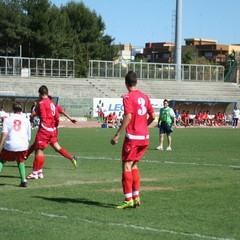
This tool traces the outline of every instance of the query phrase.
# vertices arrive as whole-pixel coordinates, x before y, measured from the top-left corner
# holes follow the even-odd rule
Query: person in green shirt
[[[168,148],[167,146],[166,150],[172,150],[171,145],[172,141],[171,134],[173,130],[172,131],[172,126],[175,127],[176,127],[176,119],[175,114],[173,109],[169,107],[169,103],[167,99],[166,98],[163,102],[163,106],[160,110],[158,121],[158,125],[160,137],[159,136],[160,145],[155,148],[157,150],[163,150],[164,134],[168,135],[167,136],[168,144]]]

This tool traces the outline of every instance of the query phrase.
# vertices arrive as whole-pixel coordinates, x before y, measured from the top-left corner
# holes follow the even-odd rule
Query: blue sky
[[[115,38],[115,44],[126,44],[130,43],[135,47],[144,47],[147,42],[164,42],[173,41],[174,37],[173,31],[174,27],[173,20],[173,14],[176,8],[176,0],[82,0],[86,7],[95,12],[101,16],[106,26],[105,33]],[[240,4],[240,0],[182,0],[183,7],[182,20],[182,45],[185,38],[204,38],[217,40],[219,44],[240,44],[240,22],[239,18]],[[59,7],[66,4],[70,0],[51,0],[51,2]],[[81,0],[75,0],[75,2],[81,2]]]

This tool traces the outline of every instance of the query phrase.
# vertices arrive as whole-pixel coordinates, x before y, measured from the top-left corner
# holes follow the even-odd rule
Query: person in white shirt
[[[10,115],[4,111],[2,107],[0,109],[0,122],[2,126],[4,119],[8,117]]]
[[[20,102],[14,102],[12,107],[14,114],[5,119],[3,123],[2,132],[0,142],[0,150],[1,148],[0,157],[0,173],[2,169],[5,162],[10,161],[16,161],[18,165],[19,170],[21,179],[20,187],[27,187],[27,183],[25,169],[24,157],[26,154],[28,148],[29,142],[31,139],[31,125],[29,120],[22,113],[23,108]]]
[[[240,111],[237,107],[236,105],[235,108],[233,110],[233,128],[237,128],[238,124],[239,117],[240,113]]]

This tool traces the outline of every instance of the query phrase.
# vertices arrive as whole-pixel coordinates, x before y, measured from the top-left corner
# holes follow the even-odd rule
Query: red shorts
[[[149,144],[149,140],[130,140],[127,138],[125,138],[122,149],[122,161],[140,161],[140,160],[145,153],[147,149]]]
[[[36,145],[34,146],[38,149],[43,149],[47,148],[50,143],[51,145],[59,141],[57,139],[57,134],[56,130],[52,132],[48,131],[47,131],[44,129],[39,129],[39,130],[36,135],[35,143]]]
[[[13,152],[14,151],[9,151],[3,148],[0,154],[0,158],[1,162],[4,162],[2,163],[9,161],[9,162],[12,161],[23,162],[25,161],[24,157],[27,153],[27,150],[23,151]]]

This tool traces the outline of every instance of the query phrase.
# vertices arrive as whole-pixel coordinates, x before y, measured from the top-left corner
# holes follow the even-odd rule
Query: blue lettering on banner
[[[123,111],[123,105],[121,104],[114,104],[116,105],[109,104],[108,112],[109,111]]]
[[[113,107],[112,109],[112,104],[109,104],[108,112],[109,111],[114,111]]]

